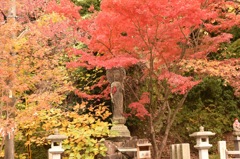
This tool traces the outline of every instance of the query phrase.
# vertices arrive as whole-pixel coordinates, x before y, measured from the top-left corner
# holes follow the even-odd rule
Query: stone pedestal
[[[130,137],[130,133],[128,129],[125,125],[121,124],[116,124],[118,125],[114,125],[111,129],[111,130],[113,133],[114,135],[116,133],[116,136],[119,137]],[[114,137],[115,135],[111,136]]]
[[[129,137],[130,139],[131,135],[130,137],[130,132],[127,127],[127,126],[124,125],[126,121],[127,120],[123,117],[119,117],[121,118],[113,118],[113,126],[111,128],[112,133],[110,137]]]
[[[53,148],[49,149],[48,153],[49,159],[61,159],[61,155],[64,151],[64,149],[51,149]]]

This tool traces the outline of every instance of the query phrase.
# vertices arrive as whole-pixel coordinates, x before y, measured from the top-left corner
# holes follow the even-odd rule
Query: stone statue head
[[[126,73],[124,68],[115,68],[114,66],[114,68],[107,70],[106,75],[107,77],[107,79],[110,83],[117,82],[115,81],[123,83],[124,80],[126,76]]]

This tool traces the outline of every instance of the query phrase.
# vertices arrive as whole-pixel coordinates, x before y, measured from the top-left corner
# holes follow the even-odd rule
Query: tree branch
[[[26,28],[25,30],[21,32],[17,38],[18,39],[19,39],[25,35],[29,30],[29,28]]]
[[[5,21],[0,24],[3,24],[7,23],[7,17],[5,13],[0,9],[1,14],[3,15],[4,20]]]

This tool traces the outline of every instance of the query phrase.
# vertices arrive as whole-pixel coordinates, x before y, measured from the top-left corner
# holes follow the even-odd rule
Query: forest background
[[[132,135],[141,138],[148,138],[153,144],[155,158],[169,158],[169,144],[176,143],[189,142],[194,146],[194,139],[189,138],[189,134],[199,130],[200,125],[207,130],[217,133],[211,142],[226,139],[232,131],[232,125],[234,118],[238,117],[240,104],[239,93],[239,58],[240,54],[239,1],[210,1],[206,4],[199,0],[193,5],[183,7],[174,0],[171,5],[150,4],[140,0],[139,3],[128,3],[112,1],[87,0],[83,1],[77,0],[71,2],[67,0],[55,1],[1,0],[1,24],[0,28],[1,54],[0,72],[1,108],[0,112],[1,151],[0,156],[6,158],[9,143],[15,143],[15,158],[41,159],[46,158],[49,144],[44,138],[53,133],[54,128],[58,128],[61,134],[67,135],[68,139],[64,141],[64,158],[83,158],[90,159],[105,154],[104,138],[108,137],[111,124],[111,114],[112,110],[108,83],[105,76],[106,70],[112,67],[125,67],[127,74],[125,81],[124,104],[127,120],[127,125]],[[167,10],[164,21],[165,25],[173,29],[166,33],[164,38],[157,37],[155,32],[149,31],[152,26],[160,26],[155,19],[147,22],[146,17],[155,13],[151,5],[158,7],[163,7]],[[131,14],[140,18],[135,21],[140,23],[132,28],[126,17],[132,18]],[[190,13],[201,21],[190,21],[191,17],[184,15]],[[161,47],[167,54],[160,52],[161,58],[155,51]],[[134,6],[143,7],[146,13],[142,14]],[[216,146],[212,151],[212,158],[216,157]],[[197,4],[202,4],[202,10],[198,10]],[[137,25],[139,32],[131,30]],[[172,15],[174,6],[178,12]],[[135,14],[128,8],[134,8]],[[209,16],[204,21],[202,16]],[[125,30],[118,30],[120,25]],[[218,14],[210,14],[209,10]],[[184,23],[180,20],[184,20],[190,24]],[[129,52],[134,55],[129,57]],[[168,17],[172,18],[168,23]],[[193,59],[192,55],[197,55]]]

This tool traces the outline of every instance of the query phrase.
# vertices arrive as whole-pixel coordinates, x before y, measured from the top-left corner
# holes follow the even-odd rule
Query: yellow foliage
[[[21,37],[23,38],[17,39],[15,40],[13,44],[14,51],[17,52],[22,49],[22,48],[28,41],[29,40],[25,37]]]
[[[67,19],[63,16],[53,12],[54,13],[48,14],[43,15],[40,19],[37,20],[39,26],[43,26],[47,25],[51,22],[52,23],[56,23],[61,22]]]

